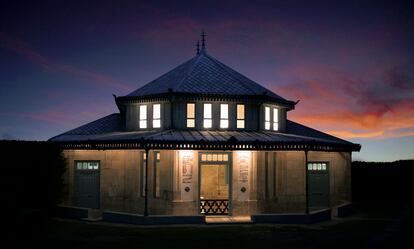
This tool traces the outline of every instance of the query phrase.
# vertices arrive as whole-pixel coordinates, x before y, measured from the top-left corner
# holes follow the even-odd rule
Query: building
[[[307,214],[311,211],[334,207],[351,201],[351,153],[360,150],[360,146],[288,120],[288,112],[294,110],[296,103],[285,99],[242,75],[207,54],[203,37],[202,46],[195,57],[127,95],[114,98],[119,111],[50,139],[60,144],[68,161],[68,170],[64,178],[68,186],[64,204],[107,211],[147,215],[222,215],[243,216],[257,214],[299,213]]]

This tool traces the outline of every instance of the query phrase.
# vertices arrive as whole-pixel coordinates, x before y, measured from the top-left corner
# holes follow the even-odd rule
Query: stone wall
[[[231,199],[232,215],[245,215],[259,213],[304,212],[305,208],[305,153],[300,151],[272,151],[248,152],[235,151],[231,153],[230,195]],[[67,196],[64,201],[64,205],[73,205],[74,177],[75,160],[99,160],[101,168],[100,177],[100,198],[102,210],[142,214],[144,207],[144,198],[142,194],[143,185],[141,181],[141,173],[144,166],[142,159],[143,150],[108,150],[104,151],[92,150],[66,150],[64,153],[68,160],[68,170],[65,175],[65,181],[68,186]],[[159,196],[155,198],[154,173],[154,151],[150,151],[148,180],[149,214],[182,215],[197,215],[199,211],[198,207],[199,199],[199,172],[198,151],[173,151],[163,150],[159,153],[161,157],[157,165],[159,169]],[[329,163],[331,206],[339,205],[351,200],[350,171],[351,153],[321,152],[309,152],[307,161],[323,161]],[[185,162],[187,169],[183,169]]]
[[[257,152],[257,184],[258,213],[304,212],[306,207],[305,184],[305,153],[302,151],[284,151],[270,152]],[[308,156],[308,162],[328,162],[329,166],[330,202],[331,207],[351,201],[351,155],[347,152],[321,152],[309,151]]]

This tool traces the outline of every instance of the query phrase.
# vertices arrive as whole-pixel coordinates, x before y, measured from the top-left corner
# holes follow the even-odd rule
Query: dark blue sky
[[[354,154],[356,159],[371,160],[394,160],[414,157],[414,36],[414,7],[401,1],[147,1],[1,1],[0,6],[0,138],[30,139],[43,140],[113,112],[117,111],[111,94],[125,95],[193,56],[195,52],[195,43],[202,29],[207,32],[207,51],[226,64],[288,99],[301,100],[296,110],[289,113],[289,118],[340,137],[363,144],[362,152]]]

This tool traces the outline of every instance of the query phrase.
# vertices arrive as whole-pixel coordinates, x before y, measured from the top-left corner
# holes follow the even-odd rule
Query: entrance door
[[[76,161],[75,164],[75,175],[74,198],[74,202],[75,206],[81,207],[98,209],[100,206],[100,183],[99,178],[100,166],[98,161]]]
[[[323,162],[317,163],[308,163],[309,183],[309,207],[312,209],[316,209],[325,208],[330,206],[329,201],[329,197],[330,193],[329,188],[329,173],[328,164]]]
[[[200,213],[206,215],[229,215],[229,202],[230,196],[229,192],[230,188],[230,172],[229,153],[202,153],[200,163]]]

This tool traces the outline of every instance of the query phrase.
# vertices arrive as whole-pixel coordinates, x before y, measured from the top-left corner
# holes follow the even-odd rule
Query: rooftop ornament
[[[206,49],[205,41],[207,41],[205,39],[206,35],[204,31],[203,31],[201,35],[202,39],[201,42],[202,40],[202,44],[201,51],[205,51]]]

